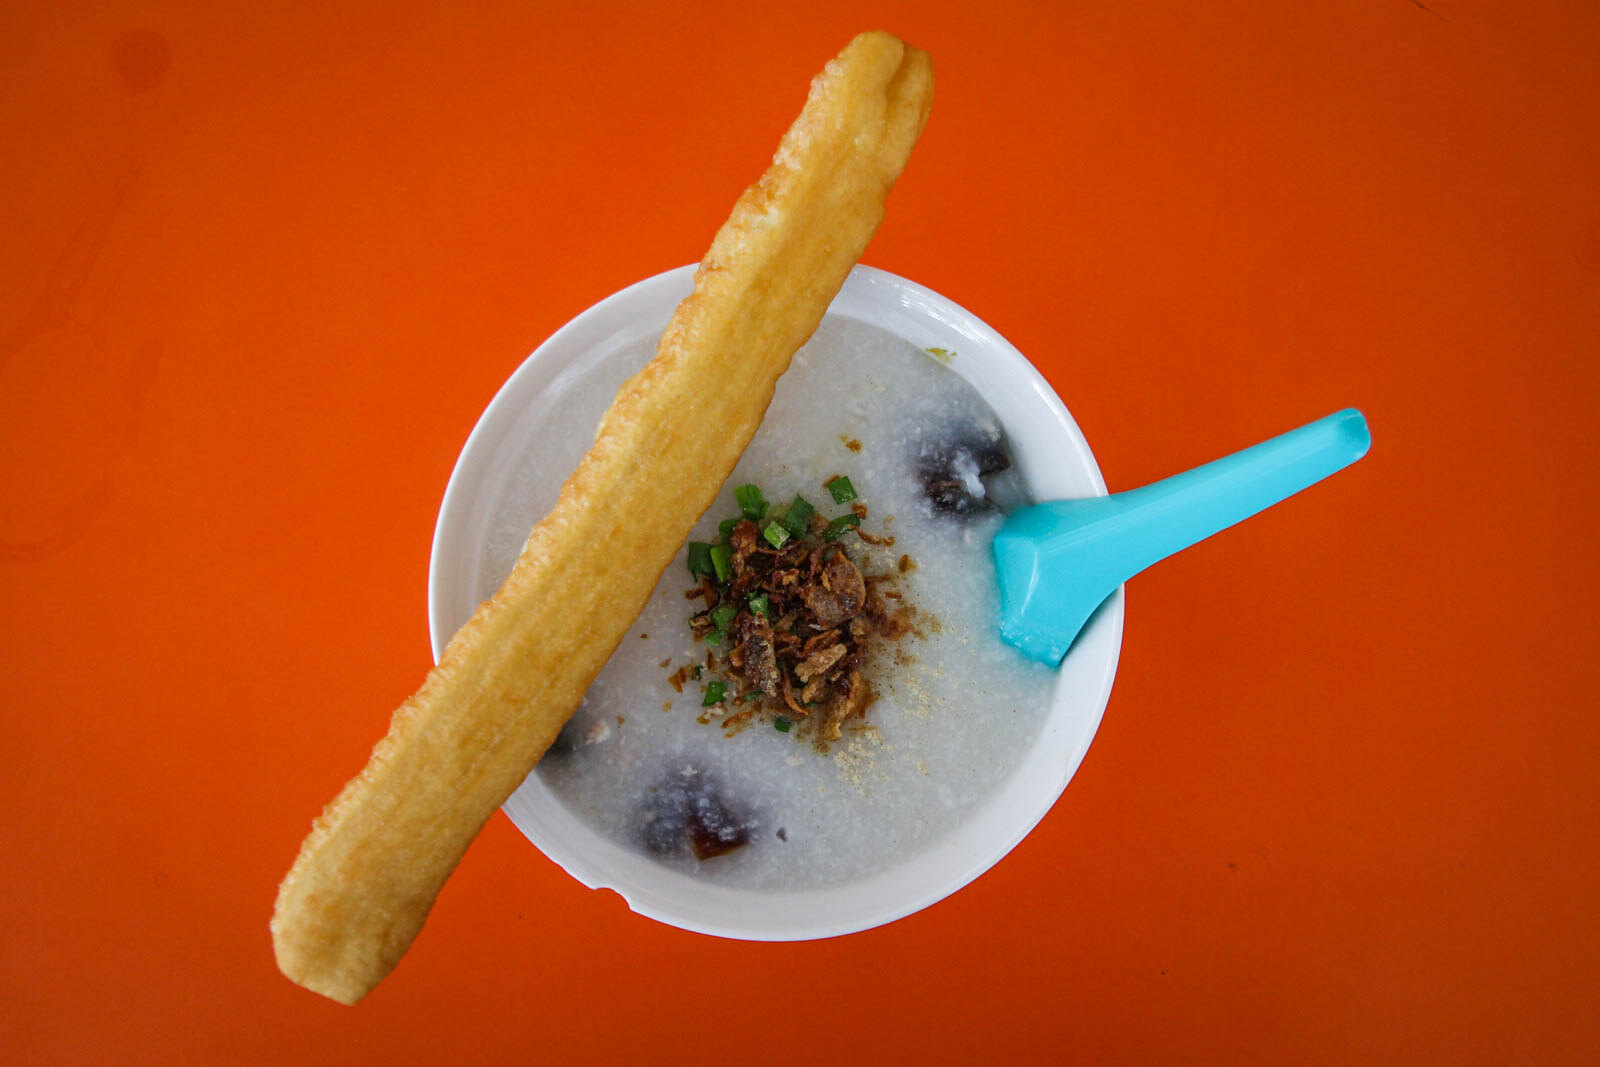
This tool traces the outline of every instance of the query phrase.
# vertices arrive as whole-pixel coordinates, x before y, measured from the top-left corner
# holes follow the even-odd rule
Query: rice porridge
[[[691,633],[690,618],[707,607],[684,596],[702,579],[690,576],[683,549],[668,567],[648,604],[536,772],[555,795],[596,832],[685,873],[737,888],[830,888],[887,869],[927,846],[968,816],[1006,778],[1043,725],[1057,673],[1025,658],[1000,640],[990,542],[1006,511],[1029,501],[1026,487],[1007,465],[1005,437],[991,410],[965,380],[942,364],[949,354],[925,352],[876,327],[830,314],[781,379],[763,424],[690,541],[719,542],[721,522],[742,513],[733,488],[756,484],[775,505],[802,494],[824,519],[846,514],[823,484],[844,475],[868,514],[859,527],[884,543],[874,545],[847,531],[838,540],[863,575],[893,575],[894,587],[915,610],[916,628],[862,668],[876,698],[861,716],[849,718],[839,739],[822,745],[810,723],[764,715],[735,730],[724,728],[737,707],[706,701],[714,672],[686,680],[681,667],[704,664],[708,647]],[[478,580],[481,597],[491,595],[508,573],[533,521],[548,511],[619,385],[653,355],[654,343],[640,343],[568,369],[542,402],[533,444],[491,509],[490,536]],[[706,834],[738,847],[697,859]]]

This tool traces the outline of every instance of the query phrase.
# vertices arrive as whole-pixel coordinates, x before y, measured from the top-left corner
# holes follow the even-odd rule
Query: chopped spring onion
[[[801,496],[797,494],[785,513],[779,520],[793,537],[803,537],[809,529],[809,520],[815,511],[814,507]]]
[[[714,570],[715,576],[719,582],[725,582],[731,579],[732,574],[730,550],[727,546],[721,545],[709,546],[709,557]]]
[[[712,547],[709,543],[692,541],[688,543],[687,568],[692,576],[714,576],[716,572],[711,556]]]
[[[719,524],[720,535],[723,542],[728,543],[733,529],[741,519],[737,517],[724,520]]]
[[[827,488],[836,504],[843,504],[856,499],[857,494],[849,478],[841,475],[825,483],[825,488]]]
[[[726,685],[720,681],[711,681],[707,686],[702,702],[702,707],[710,707],[722,702],[726,694]]]
[[[736,614],[737,610],[732,604],[721,604],[712,610],[710,617],[717,630],[724,630]]]
[[[782,716],[776,716],[774,722],[774,726],[777,731],[786,733],[790,731],[792,724],[790,720]]]
[[[735,488],[735,498],[745,518],[758,522],[767,513],[768,503],[759,487],[753,484],[747,484]]]
[[[847,529],[859,527],[861,522],[860,517],[852,513],[837,517],[829,523],[823,535],[825,541],[833,541],[842,535]]]
[[[781,548],[789,539],[790,535],[788,529],[780,522],[775,520],[769,523],[763,532],[763,536],[767,542],[775,548]]]
[[[748,602],[750,610],[769,619],[773,616],[769,598],[765,593],[749,598]]]

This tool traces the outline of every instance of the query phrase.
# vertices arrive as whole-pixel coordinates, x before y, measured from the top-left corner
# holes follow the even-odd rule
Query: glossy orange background
[[[0,12],[0,703],[7,729],[0,787],[0,1060],[55,1063],[660,1062],[1591,1062],[1600,1050],[1597,1004],[1597,419],[1600,343],[1600,12],[1593,3],[1088,3],[1068,7],[941,4],[242,5],[11,3]],[[429,664],[424,589],[435,512],[458,449],[497,385],[547,334],[595,300],[646,275],[696,259],[799,107],[809,76],[856,31],[880,25],[933,52],[940,82],[932,121],[866,260],[947,293],[1001,329],[1050,377],[1087,434],[1113,488],[1130,488],[1353,403],[1371,417],[1375,450],[1354,469],[1132,582],[1122,667],[1099,738],[1060,804],[1012,856],[962,893],[906,921],[842,940],[785,946],[725,942],[661,927],[567,878],[498,815],[467,856],[410,956],[365,1004],[343,1009],[277,975],[266,929],[276,886],[318,807],[352,774]]]

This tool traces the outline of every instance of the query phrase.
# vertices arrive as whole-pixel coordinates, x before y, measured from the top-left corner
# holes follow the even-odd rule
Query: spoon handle
[[[1146,486],[1095,500],[1076,502],[1098,512],[1078,534],[1105,538],[1102,549],[1113,587],[1161,559],[1174,554],[1285,499],[1362,458],[1371,446],[1370,433],[1363,413],[1351,407],[1238,452]]]

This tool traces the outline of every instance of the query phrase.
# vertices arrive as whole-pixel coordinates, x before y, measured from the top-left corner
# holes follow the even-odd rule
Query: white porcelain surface
[[[733,889],[675,872],[592,832],[532,775],[504,806],[511,819],[545,854],[588,887],[614,889],[641,915],[685,929],[722,936],[760,940],[797,940],[839,935],[869,928],[913,913],[960,889],[999,860],[1037,824],[1065,788],[1089,747],[1109,697],[1121,644],[1124,596],[1120,589],[1087,627],[1062,666],[1043,733],[1013,774],[977,813],[911,860],[874,876],[833,889],[790,893]],[[547,340],[511,376],[482,415],[458,460],[446,491],[435,533],[429,580],[430,627],[435,658],[478,603],[481,559],[491,503],[525,449],[531,413],[558,401],[565,384],[605,352],[660,333],[678,302],[690,293],[694,268],[689,265],[640,282],[589,308]],[[1040,500],[1105,494],[1104,483],[1087,443],[1054,391],[1017,350],[971,313],[923,287],[878,269],[857,266],[828,312],[888,329],[922,348],[941,348],[957,353],[952,368],[974,384],[1004,423],[1016,461]]]

